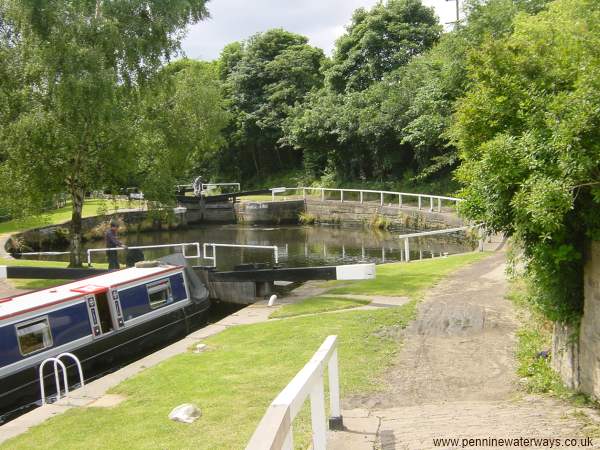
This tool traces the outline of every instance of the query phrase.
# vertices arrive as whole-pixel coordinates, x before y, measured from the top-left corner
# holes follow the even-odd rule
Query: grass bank
[[[54,449],[75,448],[98,449],[128,448],[135,449],[238,449],[244,447],[270,402],[314,353],[326,336],[333,334],[338,335],[342,395],[373,392],[382,389],[382,374],[394,361],[394,357],[399,348],[399,331],[414,319],[416,300],[403,306],[365,311],[349,311],[342,314],[317,314],[230,328],[206,340],[207,350],[200,354],[188,353],[179,355],[124,382],[111,391],[128,399],[114,408],[84,408],[71,410],[4,444],[2,448],[19,449],[39,448]],[[408,293],[413,300],[422,297],[427,289],[454,270],[484,256],[468,254],[422,262],[377,266],[378,278],[368,283],[356,282],[335,289],[343,289],[362,294],[375,292]],[[190,425],[171,422],[166,417],[173,407],[186,402],[196,403],[202,409],[202,418]],[[307,413],[302,413],[294,424],[296,446],[306,448],[309,441],[309,419]],[[314,305],[327,303],[316,298],[305,301],[303,308],[313,309]],[[400,287],[407,281],[411,288]]]
[[[370,300],[362,300],[331,297],[319,296],[306,299],[296,303],[284,305],[270,315],[270,318],[282,318],[308,314],[314,314],[324,312],[340,310],[354,308],[369,304]]]
[[[69,201],[66,206],[40,215],[0,222],[0,234],[13,233],[39,227],[64,223],[71,219],[71,206]],[[133,208],[137,208],[140,206],[139,201],[116,200],[88,199],[84,204],[82,215],[84,218],[103,214],[108,214],[120,209]]]
[[[62,284],[70,281],[71,280],[49,279],[10,279],[9,282],[12,286],[18,289],[41,289]],[[33,266],[38,267],[53,267],[66,268],[69,264],[66,262],[33,260],[5,258],[0,258],[0,265],[9,266],[24,266],[29,267]],[[108,263],[96,263],[93,268],[108,268]]]
[[[588,400],[585,396],[569,389],[564,385],[560,377],[551,367],[552,329],[552,323],[543,316],[541,312],[534,308],[528,299],[529,294],[526,283],[520,277],[511,281],[510,289],[507,297],[514,305],[520,325],[517,334],[517,346],[516,355],[518,364],[517,373],[521,379],[521,386],[527,393],[546,394],[573,401],[577,404],[587,404]]]

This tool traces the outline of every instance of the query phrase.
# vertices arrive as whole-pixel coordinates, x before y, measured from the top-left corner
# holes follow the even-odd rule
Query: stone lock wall
[[[397,206],[381,205],[374,203],[341,202],[333,201],[318,201],[310,199],[306,201],[306,213],[315,217],[317,221],[323,222],[364,225],[368,225],[379,218],[387,221],[390,228],[406,228],[418,230],[432,230],[464,226],[463,222],[456,214],[442,213],[425,209],[419,210],[415,208],[398,208]]]
[[[584,312],[579,330],[563,324],[556,324],[554,329],[553,344],[553,365],[567,386],[585,393],[600,400],[600,242],[596,241],[590,243],[584,271]]]

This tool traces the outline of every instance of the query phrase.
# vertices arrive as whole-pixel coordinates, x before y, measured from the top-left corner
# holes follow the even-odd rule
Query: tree
[[[327,74],[327,80],[332,89],[337,92],[364,90],[373,83],[380,81],[386,73],[405,65],[414,57],[431,48],[438,39],[442,30],[432,8],[425,7],[420,0],[389,0],[385,3],[381,2],[368,11],[362,8],[357,9],[353,14],[352,21],[345,34],[337,41],[332,63]]]
[[[594,0],[556,0],[538,15],[517,15],[512,36],[498,40],[489,39],[470,60],[469,69],[472,85],[466,97],[460,101],[452,133],[463,161],[457,175],[464,186],[462,194],[466,200],[462,208],[467,217],[485,224],[489,230],[503,232],[513,237],[521,244],[535,302],[551,320],[576,320],[581,313],[583,293],[583,258],[587,238],[600,238],[600,216],[597,212],[600,200],[600,85],[597,75],[600,69],[600,4]]]
[[[321,50],[308,45],[306,37],[279,29],[274,29],[254,36],[242,45],[235,43],[226,47],[221,57],[220,72],[224,80],[227,99],[232,116],[232,122],[228,130],[229,140],[229,150],[235,149],[233,158],[245,178],[275,169],[283,169],[295,166],[299,158],[289,152],[287,162],[282,154],[282,124],[289,114],[291,108],[313,89],[321,86],[323,77],[319,71],[325,55]],[[253,165],[249,168],[239,165],[239,160],[251,160]]]
[[[143,95],[140,126],[138,130],[139,136],[139,164],[137,176],[146,197],[165,204],[172,200],[172,191],[175,184],[199,175],[206,175],[214,171],[215,156],[223,142],[222,131],[227,124],[228,118],[222,94],[222,87],[217,74],[218,68],[216,64],[183,59],[167,65],[151,80]]]
[[[181,32],[187,24],[196,22],[206,17],[205,0],[178,0],[167,2],[145,0],[81,1],[0,0],[0,23],[2,39],[1,65],[15,88],[10,94],[8,109],[1,114],[0,154],[5,155],[1,170],[10,184],[13,179],[20,190],[21,202],[32,202],[41,196],[67,191],[72,201],[71,242],[71,266],[81,266],[81,215],[85,192],[112,184],[133,166],[134,155],[131,151],[138,91],[163,63],[178,51]]]

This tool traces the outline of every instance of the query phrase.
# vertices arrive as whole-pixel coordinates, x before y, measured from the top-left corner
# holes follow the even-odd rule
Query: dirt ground
[[[499,252],[479,262],[460,270],[433,288],[419,305],[417,319],[405,332],[401,349],[393,368],[385,376],[385,391],[375,395],[352,396],[343,400],[346,431],[330,433],[330,449],[409,449],[446,448],[556,448],[557,441],[518,441],[517,445],[494,446],[498,441],[479,441],[481,446],[468,445],[471,438],[529,438],[560,439],[564,448],[567,439],[578,438],[576,448],[600,448],[600,436],[591,447],[584,440],[596,426],[599,414],[590,408],[575,408],[566,402],[546,397],[527,395],[519,389],[515,356],[517,320],[511,303],[505,299],[507,285],[503,252]],[[457,443],[434,443],[436,438],[459,438]]]

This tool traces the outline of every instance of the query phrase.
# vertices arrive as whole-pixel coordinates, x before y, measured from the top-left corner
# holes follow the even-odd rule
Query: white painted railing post
[[[344,200],[344,190],[342,190],[344,189],[340,190],[340,200],[343,204]]]
[[[324,188],[321,188],[321,201],[324,201],[325,197],[324,192]]]
[[[405,253],[405,261],[408,262],[410,261],[410,256],[409,239],[407,238],[406,237],[404,241]]]
[[[441,198],[438,198],[437,201],[438,205],[437,208],[438,212],[441,212]]]
[[[384,195],[382,191],[380,194],[380,206],[383,206],[384,202]]]
[[[303,188],[303,197],[305,201],[307,197],[306,188]]]
[[[433,211],[434,207],[434,198],[432,197],[430,197],[430,211]]]
[[[310,394],[312,432],[313,450],[326,450],[327,444],[327,432],[325,408],[323,378],[321,374]]]
[[[362,205],[363,201],[363,191],[360,191],[360,202]]]
[[[402,208],[402,203],[403,205],[402,198],[402,194],[399,194],[399,200],[398,198],[399,208]]]
[[[328,363],[329,393],[330,391],[330,411],[329,428],[339,430],[343,429],[343,419],[341,414],[340,395],[338,359],[337,348],[333,353]]]
[[[422,198],[419,194],[418,199],[418,209],[421,210],[422,208]]]

